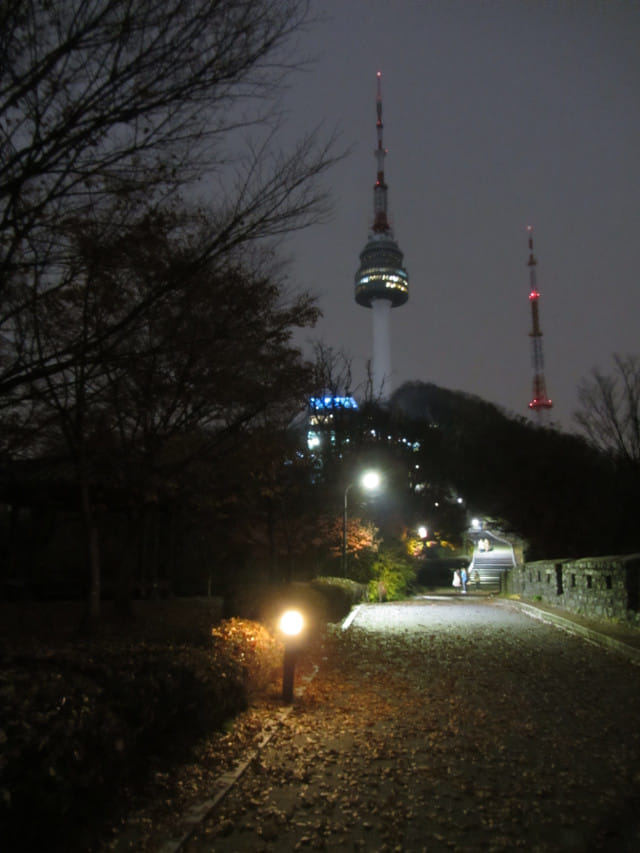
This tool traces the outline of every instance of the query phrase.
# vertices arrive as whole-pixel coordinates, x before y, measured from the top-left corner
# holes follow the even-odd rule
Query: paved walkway
[[[539,602],[529,601],[518,598],[510,599],[483,592],[478,593],[472,590],[468,593],[472,597],[487,597],[499,606],[518,608],[529,616],[548,622],[566,630],[618,651],[633,659],[640,660],[640,625],[635,626],[630,623],[622,623],[588,617],[572,613],[561,608]],[[448,597],[452,595],[450,589],[438,589],[432,594],[437,597]],[[638,650],[637,655],[633,650]]]
[[[636,809],[640,796],[640,680],[637,666],[617,649],[595,645],[524,614],[521,603],[441,596],[412,602],[362,607],[347,630],[330,633],[322,652],[317,675],[232,786],[188,837],[172,843],[173,849],[193,853],[218,851],[284,853],[294,850],[447,851],[629,851],[640,849],[640,826]]]

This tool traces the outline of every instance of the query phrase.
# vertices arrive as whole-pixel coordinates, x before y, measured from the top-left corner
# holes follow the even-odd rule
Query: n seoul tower
[[[387,187],[384,176],[384,160],[387,152],[383,145],[382,101],[381,92],[381,72],[377,72],[377,95],[376,99],[377,121],[377,146],[375,153],[377,164],[377,176],[374,188],[374,215],[373,224],[366,244],[360,255],[360,266],[355,276],[355,299],[358,304],[372,309],[373,325],[372,392],[374,400],[389,396],[391,375],[390,340],[390,310],[408,301],[408,274],[403,265],[403,255],[395,241],[387,216]]]
[[[552,401],[547,396],[544,374],[544,364],[542,338],[539,315],[539,304],[540,294],[537,287],[536,274],[535,268],[537,264],[533,251],[533,229],[531,225],[526,227],[528,232],[529,256],[527,265],[530,271],[530,279],[529,296],[532,318],[532,329],[530,333],[531,341],[531,353],[533,373],[533,392],[529,407],[537,416],[540,424],[546,420],[546,414],[553,405]]]

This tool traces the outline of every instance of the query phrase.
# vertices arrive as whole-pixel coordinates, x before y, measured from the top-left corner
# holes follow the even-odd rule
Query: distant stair
[[[503,574],[513,568],[513,551],[512,547],[485,530],[475,547],[472,561],[469,570],[470,578],[473,579],[473,574],[477,569],[480,579],[480,587],[487,589],[491,588],[497,590],[501,589],[501,580]],[[484,549],[485,544],[489,545],[489,550]],[[472,581],[469,588],[475,588]]]

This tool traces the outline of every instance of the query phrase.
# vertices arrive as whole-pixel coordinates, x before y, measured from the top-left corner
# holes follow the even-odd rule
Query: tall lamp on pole
[[[344,493],[343,516],[342,558],[342,572],[344,577],[346,577],[347,571],[347,526],[348,504],[348,492],[355,483],[353,482],[346,486]],[[361,486],[369,491],[375,490],[380,485],[380,475],[375,471],[367,471],[360,479]]]

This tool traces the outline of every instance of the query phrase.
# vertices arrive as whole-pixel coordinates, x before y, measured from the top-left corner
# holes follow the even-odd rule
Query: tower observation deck
[[[358,304],[373,309],[373,347],[372,374],[374,397],[388,394],[390,375],[389,310],[408,302],[409,275],[403,265],[403,255],[396,242],[387,217],[387,200],[388,190],[384,174],[384,160],[387,152],[383,144],[381,73],[377,72],[376,116],[377,146],[375,153],[377,164],[377,174],[374,189],[374,218],[367,242],[360,255],[360,265],[355,277],[355,299]]]

